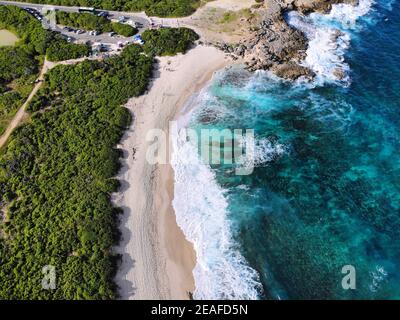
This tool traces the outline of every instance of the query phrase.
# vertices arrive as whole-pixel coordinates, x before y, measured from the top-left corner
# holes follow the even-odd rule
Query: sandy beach
[[[196,256],[192,244],[187,241],[177,224],[171,203],[173,198],[173,168],[168,164],[149,164],[146,159],[146,155],[148,144],[145,138],[150,129],[161,129],[168,134],[169,121],[175,118],[186,101],[210,80],[214,72],[226,66],[230,61],[222,52],[212,47],[198,46],[183,55],[160,58],[157,71],[147,94],[130,100],[126,106],[134,116],[134,121],[125,134],[119,146],[123,151],[122,168],[118,177],[121,182],[121,190],[113,196],[113,203],[124,210],[120,218],[121,242],[115,250],[122,255],[122,262],[116,277],[116,282],[120,289],[120,299],[189,299],[189,293],[194,291],[194,282],[192,271],[196,262]]]

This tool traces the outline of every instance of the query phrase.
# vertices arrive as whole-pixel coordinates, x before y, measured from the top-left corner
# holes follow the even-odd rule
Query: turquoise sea
[[[174,205],[178,222],[189,239],[194,242],[198,260],[194,273],[196,284],[195,298],[262,299],[400,299],[400,14],[400,3],[381,0],[375,2],[360,0],[359,7],[335,6],[332,14],[303,17],[289,13],[287,17],[290,24],[303,30],[311,40],[305,63],[318,74],[314,82],[300,81],[290,83],[278,79],[266,72],[249,73],[238,65],[218,73],[208,87],[190,102],[196,106],[188,124],[191,129],[254,129],[256,141],[256,167],[251,175],[237,176],[231,165],[208,165],[201,162],[195,145],[182,140],[174,156],[173,165],[176,176]],[[356,289],[345,290],[342,286],[342,267],[352,265],[355,271]],[[332,36],[336,29],[342,30],[339,37]],[[339,71],[347,76],[341,79],[335,76]]]

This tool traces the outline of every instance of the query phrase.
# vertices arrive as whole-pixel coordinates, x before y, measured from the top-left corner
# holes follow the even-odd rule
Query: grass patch
[[[231,23],[237,20],[238,19],[238,15],[237,12],[233,11],[229,11],[224,13],[222,18],[219,21],[219,23],[224,24]]]

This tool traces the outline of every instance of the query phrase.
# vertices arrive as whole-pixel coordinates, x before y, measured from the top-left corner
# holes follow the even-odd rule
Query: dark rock
[[[290,4],[296,10],[303,13],[318,12],[328,13],[331,9],[333,4],[344,3],[355,5],[358,5],[358,0],[283,0],[283,5],[286,9]]]
[[[346,77],[346,75],[345,71],[339,68],[336,68],[333,72],[333,74],[337,79],[342,80]]]
[[[313,73],[310,69],[300,65],[292,62],[288,62],[288,63],[279,64],[275,64],[271,69],[271,71],[279,77],[284,78],[282,79],[294,80],[298,79],[300,77],[304,77],[310,79],[314,77]]]

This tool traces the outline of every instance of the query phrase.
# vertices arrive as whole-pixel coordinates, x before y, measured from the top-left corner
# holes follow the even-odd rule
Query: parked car
[[[109,47],[103,44],[100,44],[99,48],[100,50],[98,51],[103,52],[107,52],[109,49]]]
[[[116,32],[110,32],[109,35],[111,37],[115,36],[116,34]]]
[[[100,12],[97,14],[98,16],[107,18],[109,14],[108,13],[108,12],[103,11],[101,12]]]

